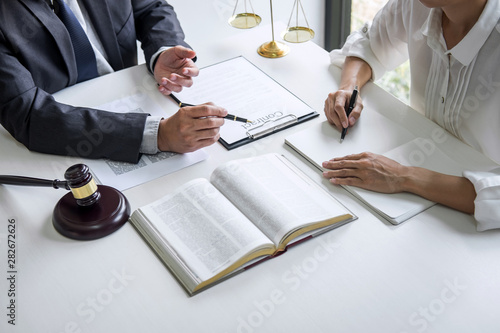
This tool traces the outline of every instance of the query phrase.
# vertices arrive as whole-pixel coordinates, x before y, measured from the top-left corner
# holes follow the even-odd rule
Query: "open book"
[[[461,176],[463,171],[461,166],[439,149],[437,144],[426,138],[411,138],[407,132],[402,132],[396,125],[390,124],[394,127],[393,136],[387,135],[381,138],[378,145],[374,144],[370,137],[378,137],[371,133],[383,127],[371,122],[369,127],[349,136],[344,142],[340,145],[338,131],[326,122],[292,135],[286,138],[285,142],[319,169],[323,171],[322,163],[332,158],[365,151],[373,151],[395,160],[404,165],[423,167],[438,172],[452,175]],[[380,193],[351,186],[342,186],[349,192],[379,215],[392,224],[399,224],[436,204],[433,202],[411,193],[398,193],[390,194]],[[407,142],[388,151],[384,152],[376,151],[388,143],[382,141],[388,138],[395,141],[408,140]],[[388,118],[372,115],[373,119],[388,123]]]
[[[351,221],[357,218],[322,188],[307,177],[284,157],[273,153],[256,157],[231,161],[214,170],[210,182],[205,179],[195,179],[185,184],[170,194],[133,212],[130,221],[185,288],[190,296],[260,261],[284,252],[288,246]]]

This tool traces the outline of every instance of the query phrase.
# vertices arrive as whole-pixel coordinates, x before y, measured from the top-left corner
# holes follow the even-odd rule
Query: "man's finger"
[[[214,117],[218,117],[222,118],[226,116],[229,112],[224,108],[213,105],[205,104],[201,104],[203,105],[199,105],[192,107],[189,108],[189,115],[193,118]]]
[[[175,53],[179,58],[183,58],[192,59],[196,56],[196,52],[193,50],[180,45],[174,47]]]

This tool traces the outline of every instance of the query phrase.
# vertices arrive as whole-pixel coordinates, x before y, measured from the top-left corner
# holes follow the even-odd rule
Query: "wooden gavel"
[[[105,185],[96,185],[88,167],[84,164],[76,164],[67,169],[64,176],[66,181],[50,180],[18,176],[0,176],[0,184],[9,185],[52,187],[56,189],[63,188],[72,191],[62,197],[56,205],[53,212],[52,221],[55,228],[60,234],[73,239],[82,240],[92,240],[106,236],[117,230],[127,222],[130,215],[130,204],[124,195],[116,189]]]

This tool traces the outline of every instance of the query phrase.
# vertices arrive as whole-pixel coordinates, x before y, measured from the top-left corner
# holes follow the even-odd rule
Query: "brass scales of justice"
[[[282,38],[286,41],[293,43],[300,43],[308,41],[313,38],[315,33],[309,26],[302,4],[300,0],[295,0],[292,9],[286,30],[282,34]],[[233,11],[233,15],[229,18],[228,23],[233,27],[241,29],[249,29],[259,25],[262,20],[260,16],[256,15],[250,0],[242,0],[243,4],[243,9],[239,12],[238,7],[239,0],[237,0]],[[272,33],[272,41],[264,43],[256,50],[261,56],[269,58],[277,58],[285,56],[290,50],[289,46],[281,42],[275,41],[274,34],[273,9],[272,4],[272,0],[270,0],[271,25]],[[299,25],[299,8],[306,25]],[[292,27],[292,18],[295,17],[294,24]]]

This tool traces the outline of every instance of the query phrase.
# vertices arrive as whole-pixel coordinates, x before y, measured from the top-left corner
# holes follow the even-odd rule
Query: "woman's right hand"
[[[363,103],[361,98],[359,92],[358,93],[354,107],[348,118],[346,113],[353,90],[341,89],[337,91],[329,94],[325,102],[324,111],[327,118],[329,122],[335,126],[340,130],[344,128],[350,127],[354,125],[359,118],[361,114],[363,107]]]

